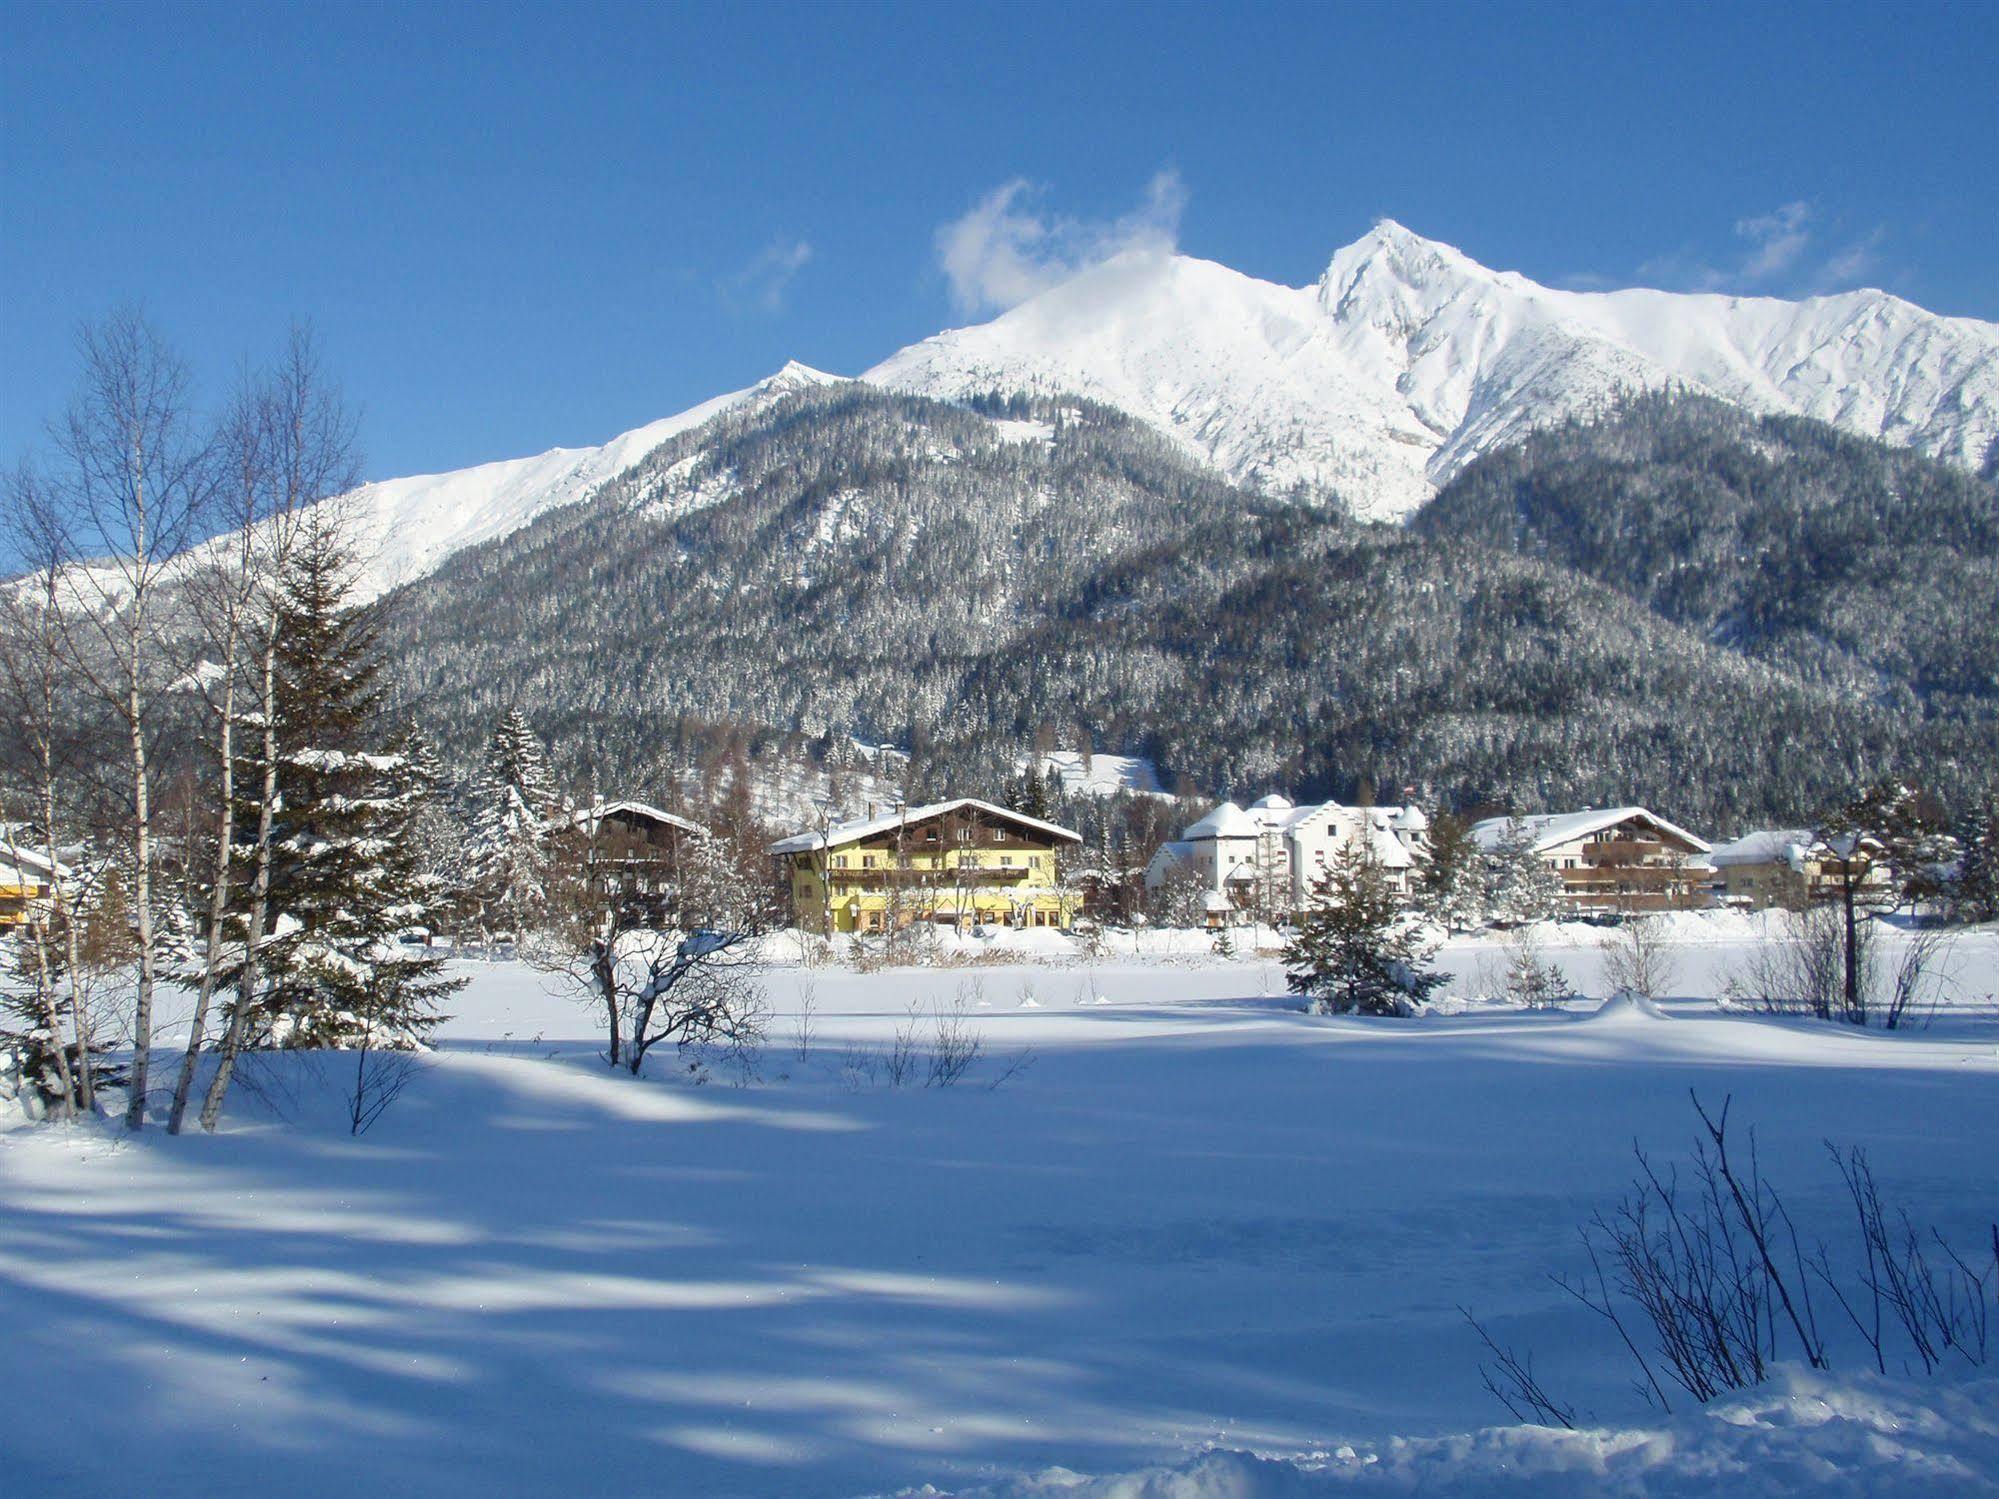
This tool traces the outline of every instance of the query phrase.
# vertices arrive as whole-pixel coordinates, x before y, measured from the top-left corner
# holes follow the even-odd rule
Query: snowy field
[[[1657,1016],[1623,1006],[1531,1014],[1479,1004],[1414,1022],[1318,1019],[1299,1012],[1273,959],[1214,960],[1196,938],[1087,965],[1034,962],[869,973],[779,967],[768,978],[776,1014],[759,1078],[614,1077],[595,1060],[592,1015],[523,966],[473,962],[440,1051],[370,1135],[348,1138],[336,1058],[290,1058],[214,1139],[16,1128],[0,1134],[0,1492],[147,1495],[971,1495],[1091,1499],[1250,1499],[1328,1494],[1970,1494],[1999,1492],[1999,1369],[1882,1380],[1849,1348],[1835,1377],[1789,1369],[1765,1388],[1665,1415],[1644,1405],[1605,1327],[1548,1281],[1578,1266],[1576,1227],[1630,1181],[1634,1139],[1668,1160],[1691,1146],[1690,1087],[1755,1127],[1763,1163],[1810,1234],[1841,1241],[1847,1210],[1823,1140],[1866,1144],[1881,1182],[1918,1217],[1972,1242],[1999,1206],[1999,929],[1958,938],[1954,1004],[1925,1028],[1893,1035],[1718,1012],[1709,1000],[1745,953],[1744,918],[1684,920],[1675,999]],[[1467,1305],[1581,1408],[1583,1434],[1518,1429],[1482,1386]],[[954,1088],[891,1087],[884,1060],[909,1015],[959,1001],[984,1053]],[[1601,992],[1595,932],[1576,929],[1548,949],[1584,993]],[[1444,955],[1462,998],[1498,960],[1494,943],[1457,942]],[[810,993],[814,1033],[801,1055],[796,1020]]]

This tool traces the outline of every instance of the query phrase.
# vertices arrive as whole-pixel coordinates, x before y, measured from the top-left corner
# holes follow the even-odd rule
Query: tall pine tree
[[[543,748],[518,708],[510,708],[501,718],[489,740],[485,760],[471,790],[466,882],[480,904],[482,925],[521,934],[532,931],[544,920],[550,903],[550,877],[547,835],[559,805]]]
[[[438,906],[437,890],[421,869],[413,828],[431,796],[423,773],[387,743],[379,680],[384,666],[375,611],[352,603],[352,559],[334,522],[311,517],[281,587],[278,656],[279,799],[273,813],[270,936],[261,950],[260,1030],[279,1045],[400,1047],[421,1044],[441,1017],[437,1003],[460,985],[441,976],[443,959],[403,943],[403,933],[429,926]],[[238,825],[255,826],[255,812]]]

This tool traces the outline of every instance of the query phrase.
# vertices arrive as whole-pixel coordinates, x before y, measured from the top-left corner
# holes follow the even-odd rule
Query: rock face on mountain
[[[1797,414],[1976,469],[1999,443],[1999,325],[1938,316],[1878,290],[1798,301],[1653,291],[1568,292],[1490,268],[1387,220],[1336,254],[1316,286],[1288,289],[1192,258],[1137,252],[1109,261],[983,325],[942,333],[895,354],[863,377],[891,388],[953,399],[985,391],[1075,392],[1117,407],[1170,435],[1233,481],[1271,493],[1333,493],[1364,518],[1404,518],[1474,458],[1569,417],[1593,415],[1629,392],[1684,387],[1760,413]]]

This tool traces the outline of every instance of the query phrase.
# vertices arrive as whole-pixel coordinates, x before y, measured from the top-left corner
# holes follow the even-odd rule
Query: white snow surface
[[[1234,480],[1279,493],[1299,483],[1338,491],[1358,515],[1403,518],[1473,458],[1556,421],[1597,412],[1621,392],[1684,386],[1756,411],[1800,414],[1971,467],[1981,463],[1999,434],[1999,324],[1936,315],[1884,292],[1867,290],[1801,300],[1641,290],[1566,292],[1488,267],[1386,219],[1336,255],[1316,285],[1297,289],[1261,281],[1212,262],[1147,250],[1123,254],[981,325],[944,332],[898,352],[862,377],[880,384],[953,399],[988,390],[1070,391],[1116,406],[1169,434]]]
[[[1807,1232],[1843,1245],[1847,1210],[1822,1139],[1863,1143],[1889,1195],[1964,1243],[1983,1236],[1999,1181],[1999,927],[1956,938],[1953,1004],[1930,1027],[1896,1035],[1719,1012],[1708,999],[1762,928],[1757,917],[1673,917],[1678,974],[1664,1003],[1525,1014],[1477,1000],[1496,940],[1453,941],[1442,956],[1462,1012],[1397,1023],[1304,1015],[1269,956],[1219,961],[1196,932],[1119,936],[1094,964],[1054,932],[958,944],[986,965],[858,972],[781,963],[766,975],[775,1018],[759,1077],[694,1083],[667,1057],[642,1081],[603,1068],[590,1009],[520,964],[469,960],[439,1050],[368,1136],[346,1134],[347,1054],[294,1055],[260,1063],[214,1138],[0,1126],[0,1451],[20,1492],[324,1499],[375,1491],[488,1499],[554,1494],[1035,1499],[1308,1499],[1339,1492],[1472,1496],[1981,1495],[1999,1485],[1999,1389],[1992,1370],[1878,1379],[1848,1342],[1832,1375],[1788,1369],[1764,1387],[1663,1414],[1640,1403],[1613,1338],[1547,1280],[1576,1266],[1575,1226],[1625,1189],[1636,1138],[1669,1164],[1690,1147],[1688,1088],[1732,1106]],[[1534,1358],[1542,1381],[1580,1407],[1576,1434],[1514,1426],[1481,1388],[1461,1303]],[[886,1087],[878,1063],[910,1016],[961,1003],[985,1053],[960,1087]],[[1549,926],[1544,951],[1585,992],[1602,993],[1596,929]]]
[[[1055,781],[1064,795],[1108,797],[1122,791],[1137,795],[1163,797],[1167,795],[1161,784],[1156,766],[1149,758],[1095,753],[1086,757],[1081,751],[1050,751],[1040,754],[1037,761],[1042,775]]]

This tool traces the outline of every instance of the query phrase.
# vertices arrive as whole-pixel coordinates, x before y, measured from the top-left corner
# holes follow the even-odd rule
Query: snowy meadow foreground
[[[1977,1245],[1999,1204],[1999,930],[1958,939],[1954,1004],[1923,1028],[1892,1034],[1722,1012],[1709,999],[1740,952],[1736,926],[1689,924],[1665,1013],[1585,1001],[1553,1014],[1481,1006],[1406,1022],[1305,1016],[1271,960],[1159,959],[886,971],[773,969],[771,1038],[754,1079],[720,1066],[698,1084],[666,1057],[637,1082],[602,1068],[590,1013],[521,965],[472,962],[439,1051],[369,1134],[349,1138],[337,1055],[282,1058],[216,1138],[48,1129],[0,1133],[0,1305],[10,1352],[0,1376],[0,1463],[9,1491],[83,1494],[854,1495],[881,1493],[1257,1496],[1363,1491],[1465,1494],[1986,1493],[1999,1484],[1999,1374],[1958,1364],[1930,1378],[1879,1375],[1849,1342],[1830,1375],[1789,1368],[1763,1389],[1664,1414],[1642,1402],[1615,1336],[1549,1280],[1579,1267],[1577,1227],[1627,1188],[1636,1140],[1665,1162],[1684,1160],[1697,1126],[1687,1092],[1732,1105],[1809,1239],[1843,1243],[1851,1213],[1823,1141],[1866,1145],[1883,1188],[1917,1220]],[[1469,1307],[1577,1408],[1583,1435],[1518,1429],[1480,1382],[1478,1345],[1459,1308]],[[953,1087],[893,1084],[895,1041],[911,1015],[961,1004],[981,1053]],[[1583,992],[1601,993],[1593,948],[1550,947]],[[1464,941],[1443,956],[1469,989],[1493,948]]]

